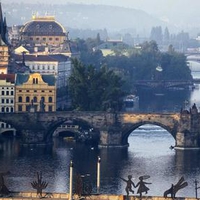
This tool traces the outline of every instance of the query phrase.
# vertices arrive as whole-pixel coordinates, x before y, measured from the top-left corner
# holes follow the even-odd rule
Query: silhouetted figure
[[[7,172],[1,173],[0,174],[0,194],[3,195],[8,195],[10,192],[6,186],[4,180],[4,176],[10,174],[10,173],[8,170]]]
[[[46,188],[48,184],[47,182],[43,181],[42,180],[42,172],[40,172],[40,175],[37,171],[37,182],[35,181],[34,180],[31,184],[33,188],[37,190],[37,195],[41,196],[39,197],[42,198],[42,190]]]
[[[128,175],[128,180],[124,179],[120,177],[121,179],[127,183],[125,190],[127,194],[128,197],[129,195],[129,191],[133,193],[134,195],[134,191],[132,190],[132,186],[135,187],[135,185],[131,179],[132,179],[132,176],[130,175]]]
[[[136,185],[135,187],[139,187],[138,188],[137,194],[140,194],[140,197],[142,197],[142,193],[145,192],[145,194],[147,194],[149,189],[146,185],[147,184],[152,184],[150,183],[144,182],[143,180],[151,177],[149,176],[140,176],[139,179],[140,180]]]
[[[175,198],[176,193],[181,189],[187,186],[189,184],[186,182],[184,182],[184,177],[180,177],[182,178],[177,182],[178,183],[174,185],[172,184],[171,188],[165,191],[163,196],[166,198],[167,198],[167,195],[170,194],[171,194],[171,198]]]

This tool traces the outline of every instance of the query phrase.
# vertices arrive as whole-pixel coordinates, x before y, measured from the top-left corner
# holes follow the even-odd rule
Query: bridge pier
[[[52,140],[51,142],[46,141],[44,136],[46,135],[46,131],[44,130],[22,130],[21,132],[22,144],[25,145],[46,145],[52,143]]]
[[[122,133],[120,127],[116,126],[115,127],[111,127],[105,128],[101,130],[100,131],[100,141],[98,146],[101,148],[114,148],[112,147],[117,148],[115,147],[122,148],[130,146],[128,144],[124,145],[122,143]]]
[[[178,132],[176,135],[176,142],[175,149],[186,150],[191,150],[200,149],[199,142],[199,134],[197,133],[192,133],[188,131],[184,131],[186,132]]]

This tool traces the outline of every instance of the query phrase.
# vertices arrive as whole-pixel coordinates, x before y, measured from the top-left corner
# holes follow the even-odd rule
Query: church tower
[[[8,65],[9,59],[9,51],[7,37],[6,39],[7,29],[6,18],[4,17],[3,19],[3,16],[1,2],[0,3],[0,74],[7,74]]]

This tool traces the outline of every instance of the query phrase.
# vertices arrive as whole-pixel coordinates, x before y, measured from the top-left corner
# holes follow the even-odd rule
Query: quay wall
[[[78,200],[82,199],[89,200],[142,200],[140,199],[147,200],[169,200],[173,199],[169,197],[165,198],[160,196],[144,196],[141,198],[138,196],[130,195],[128,199],[126,196],[127,195],[123,195],[105,194],[92,194],[94,195],[86,196],[85,196],[82,198],[79,197],[74,195],[73,198],[73,200]],[[41,197],[38,197],[37,193],[33,192],[12,192],[10,195],[2,197],[0,197],[0,200],[32,200],[41,199]],[[69,200],[69,194],[65,193],[47,193],[43,192],[42,198],[47,199],[52,199],[52,200],[57,199],[64,200],[62,199]],[[176,200],[197,200],[196,198],[184,197],[176,197]]]

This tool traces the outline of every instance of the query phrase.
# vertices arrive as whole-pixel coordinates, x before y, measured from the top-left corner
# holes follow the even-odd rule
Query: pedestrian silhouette
[[[128,175],[128,180],[125,179],[120,177],[123,181],[127,183],[126,188],[125,186],[125,190],[127,194],[128,197],[129,195],[129,191],[133,193],[134,195],[134,191],[132,190],[132,186],[135,187],[135,185],[133,181],[130,179],[132,179],[132,175]]]
[[[142,180],[147,179],[151,177],[147,175],[143,176],[140,176],[139,179],[140,180],[136,185],[135,187],[138,187],[137,194],[140,194],[140,197],[142,197],[142,193],[145,192],[145,194],[147,194],[149,189],[146,185],[147,184],[152,184],[150,183],[145,182]]]

